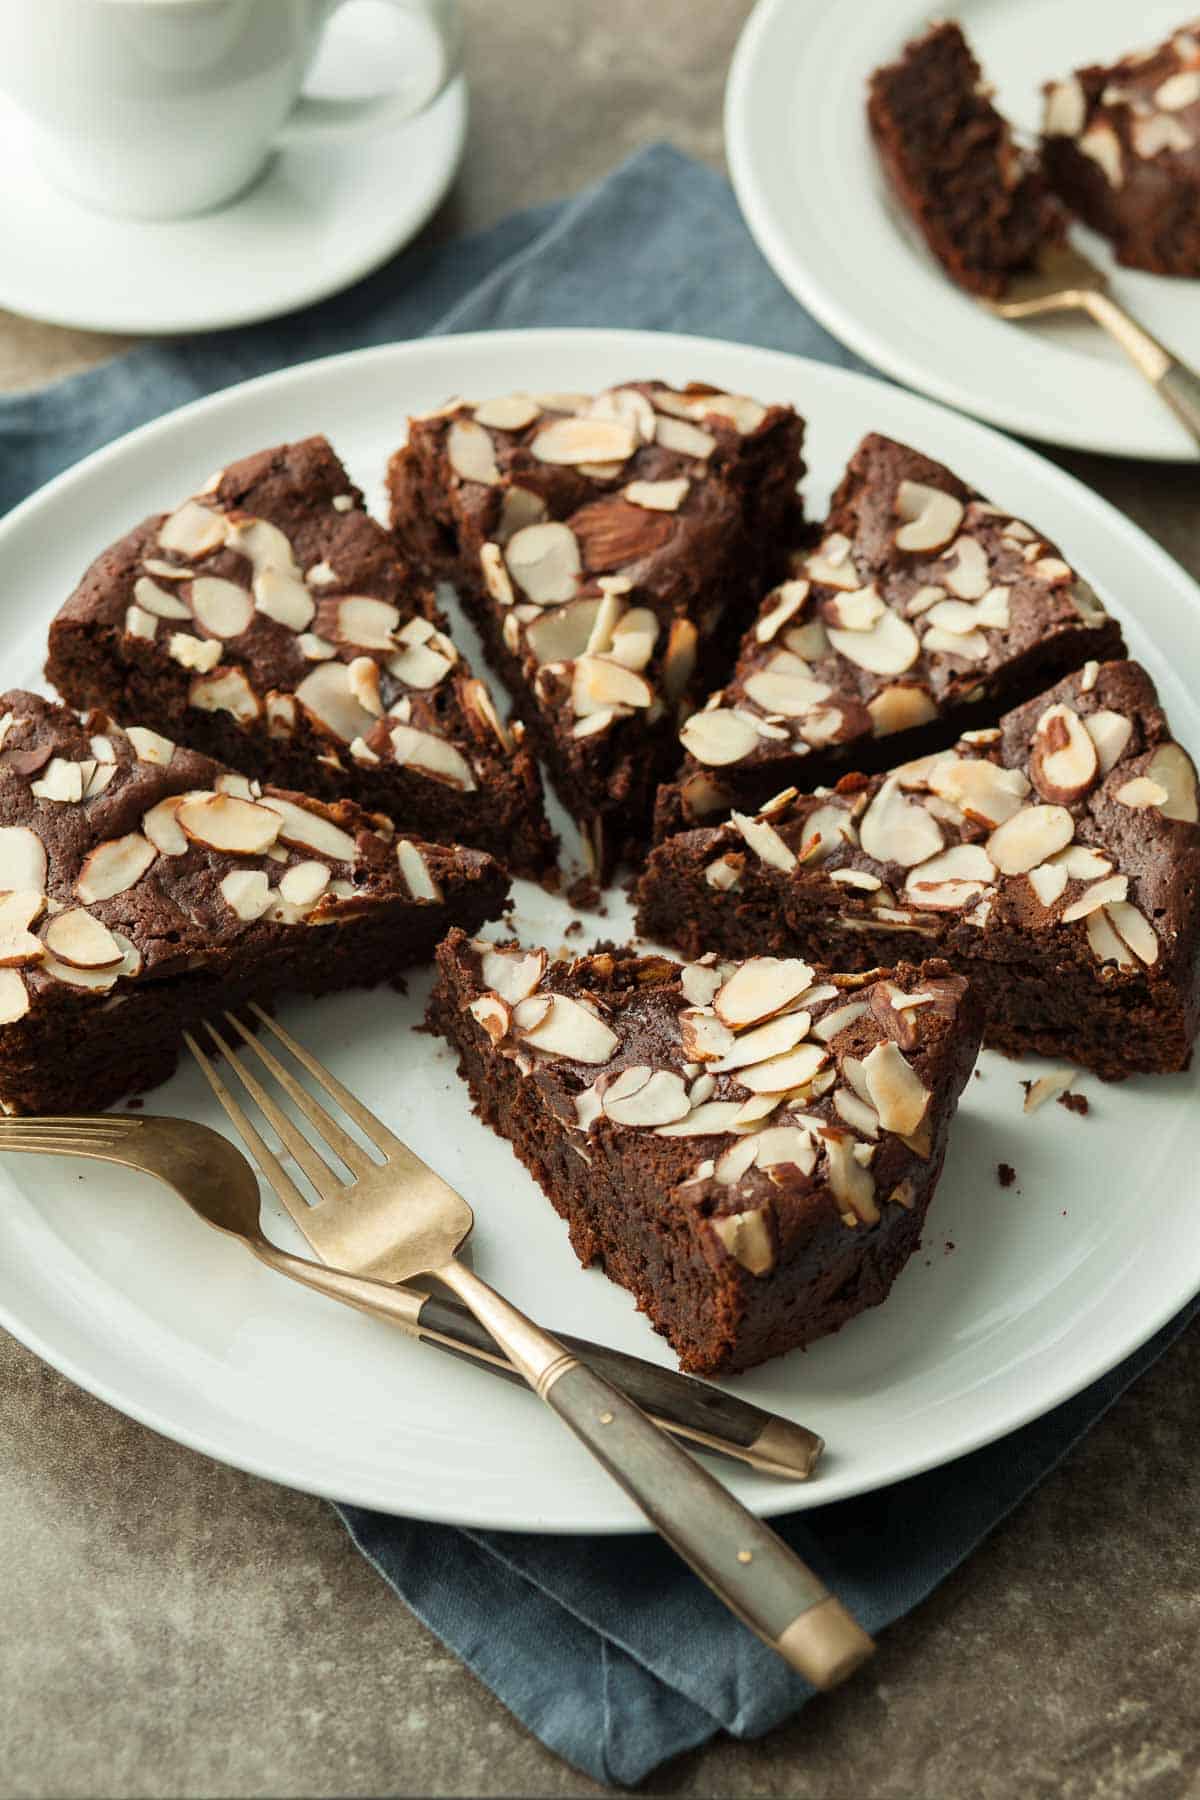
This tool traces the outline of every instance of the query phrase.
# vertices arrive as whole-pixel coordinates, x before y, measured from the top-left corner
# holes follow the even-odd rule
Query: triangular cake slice
[[[786,791],[755,816],[736,813],[731,824],[681,833],[654,850],[639,887],[639,929],[647,936],[693,952],[801,954],[850,969],[924,955],[944,956],[970,977],[986,1008],[988,1043],[1011,1054],[1034,1052],[1072,1059],[1107,1078],[1187,1067],[1200,1009],[1200,836],[1195,766],[1171,734],[1149,675],[1135,662],[1117,661],[1085,668],[955,747],[871,778],[852,774],[816,796]]]
[[[399,836],[388,821],[344,801],[331,804],[252,782],[144,727],[119,728],[98,711],[83,717],[19,689],[0,696],[0,1104],[17,1113],[100,1110],[123,1095],[154,1086],[172,1074],[183,1032],[226,1008],[291,992],[314,994],[396,980],[406,967],[431,960],[435,944],[454,922],[472,929],[499,916],[508,894],[504,870],[486,853]]]
[[[101,705],[115,717],[147,725],[248,775],[332,800],[350,799],[427,838],[487,848],[517,872],[539,874],[553,861],[554,841],[545,823],[538,773],[519,724],[503,724],[486,688],[453,645],[428,587],[413,578],[325,438],[315,437],[233,462],[171,514],[151,516],[97,558],[51,626],[47,674],[72,706]]]
[[[938,960],[860,975],[828,975],[791,956],[722,964],[710,955],[688,965],[617,950],[556,963],[541,950],[485,943],[456,930],[441,947],[429,1021],[454,1045],[481,1117],[513,1145],[569,1227],[571,1243],[583,1264],[599,1261],[670,1341],[685,1369],[708,1375],[743,1369],[826,1334],[886,1296],[919,1238],[942,1167],[951,1120],[979,1048],[982,1019],[967,983]]]
[[[945,466],[884,436],[864,438],[836,490],[818,547],[796,558],[794,577],[768,595],[743,643],[733,678],[681,731],[688,758],[680,779],[659,797],[658,835],[725,816],[731,806],[750,811],[789,784],[810,790],[850,769],[874,770],[952,743],[962,730],[994,722],[1000,712],[1039,693],[1072,668],[1123,653],[1120,629],[1057,547],[1035,527],[986,501]]]
[[[802,422],[792,410],[694,384],[683,390],[643,380],[598,394],[514,394],[472,405],[461,400],[410,422],[409,443],[393,457],[389,473],[393,525],[404,554],[453,583],[480,630],[489,659],[508,684],[565,807],[580,823],[593,873],[603,879],[625,856],[640,861],[649,832],[655,788],[679,764],[678,723],[722,677],[763,590],[785,573],[787,552],[799,537]]]

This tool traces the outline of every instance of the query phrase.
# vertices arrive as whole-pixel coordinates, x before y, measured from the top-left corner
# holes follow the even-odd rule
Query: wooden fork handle
[[[657,1530],[735,1615],[817,1688],[831,1688],[847,1677],[875,1648],[870,1637],[789,1547],[659,1428],[632,1401],[506,1301],[463,1264],[454,1261],[435,1272],[477,1316],[534,1389],[579,1438]]]
[[[1156,389],[1200,444],[1200,375],[1169,350],[1107,292],[1090,290],[1081,297],[1088,312],[1113,338]]]

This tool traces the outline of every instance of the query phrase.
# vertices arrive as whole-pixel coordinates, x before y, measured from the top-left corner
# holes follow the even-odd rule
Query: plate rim
[[[0,559],[6,554],[10,540],[56,508],[107,466],[180,429],[194,419],[291,387],[302,389],[315,371],[332,372],[351,364],[376,363],[401,370],[431,350],[459,349],[465,357],[484,352],[496,361],[534,346],[576,347],[582,356],[606,353],[657,356],[665,351],[680,361],[748,357],[786,373],[790,389],[811,382],[862,393],[864,402],[881,389],[934,425],[947,418],[958,435],[979,444],[981,454],[994,447],[1011,464],[1048,476],[1050,484],[1067,490],[1084,514],[1097,515],[1152,576],[1156,566],[1173,588],[1185,590],[1200,620],[1200,589],[1187,571],[1142,529],[1071,474],[1048,462],[1040,453],[926,397],[891,387],[879,377],[784,352],[691,335],[615,329],[538,328],[497,332],[476,332],[374,346],[294,365],[193,400],[98,449],[25,499],[0,524]],[[1200,1288],[1200,1269],[1194,1269],[1186,1292],[1162,1293],[1114,1348],[1110,1341],[1084,1370],[954,1439],[953,1449],[935,1448],[908,1456],[887,1477],[837,1491],[772,1484],[753,1509],[765,1517],[801,1510],[885,1486],[955,1460],[1026,1425],[1094,1383],[1150,1339]],[[0,1325],[66,1378],[159,1434],[258,1477],[334,1500],[347,1498],[334,1479],[318,1480],[240,1450],[235,1454],[200,1427],[163,1414],[115,1378],[97,1377],[73,1354],[51,1344],[40,1330],[28,1326],[10,1299],[0,1293]],[[471,1507],[469,1494],[458,1508],[440,1505],[434,1514],[397,1507],[395,1497],[366,1491],[360,1481],[353,1502],[403,1516],[433,1518],[449,1524],[498,1530],[622,1535],[647,1529],[639,1517],[614,1516],[546,1520],[529,1512],[501,1524]]]
[[[883,327],[875,327],[821,280],[820,273],[793,244],[784,217],[772,200],[769,175],[764,174],[756,145],[754,93],[763,66],[788,63],[788,45],[803,34],[802,15],[814,10],[819,0],[758,0],[739,35],[726,80],[723,105],[723,136],[730,179],[749,232],[773,271],[787,289],[840,342],[879,371],[946,406],[999,429],[1062,448],[1156,463],[1185,464],[1200,461],[1200,446],[1191,447],[1170,435],[1170,413],[1162,401],[1165,436],[1143,431],[1135,442],[1072,425],[1068,415],[1032,414],[993,395],[983,400],[957,379],[940,377],[926,362],[892,346]],[[879,12],[891,5],[893,0],[863,0]],[[1098,406],[1079,416],[1099,421],[1104,409]],[[1109,373],[1141,378],[1115,364]]]

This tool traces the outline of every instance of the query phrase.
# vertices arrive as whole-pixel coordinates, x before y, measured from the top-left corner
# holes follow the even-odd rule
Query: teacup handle
[[[361,98],[325,98],[302,95],[277,134],[276,143],[287,148],[297,148],[356,132],[392,126],[427,110],[458,74],[462,60],[462,35],[458,0],[388,0],[395,9],[424,21],[430,50],[425,71],[392,92]],[[324,24],[345,0],[333,0],[327,9]]]

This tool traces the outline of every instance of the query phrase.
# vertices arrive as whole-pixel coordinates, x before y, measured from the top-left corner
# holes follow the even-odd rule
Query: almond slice
[[[1083,724],[1096,749],[1101,776],[1107,775],[1123,755],[1132,735],[1132,722],[1125,716],[1108,709],[1101,709],[1083,717]]]
[[[982,845],[963,843],[952,846],[909,871],[905,885],[905,897],[912,905],[923,908],[952,910],[977,899],[996,878],[996,869]]]
[[[155,861],[157,853],[153,845],[139,833],[131,833],[121,838],[105,841],[97,846],[85,857],[75,884],[75,894],[86,904],[107,899],[134,886]]]
[[[634,1066],[625,1069],[604,1091],[601,1103],[605,1115],[615,1123],[632,1127],[658,1126],[672,1123],[687,1116],[691,1108],[684,1082],[678,1074],[668,1070],[653,1070],[644,1066]]]
[[[201,557],[215,550],[225,542],[229,524],[225,515],[189,499],[179,508],[165,519],[159,530],[157,540],[160,547],[186,557]]]
[[[987,853],[1001,873],[1008,875],[1024,874],[1069,845],[1074,834],[1074,821],[1069,811],[1058,805],[1025,806],[993,831],[987,841]]]
[[[141,829],[146,838],[162,855],[175,856],[187,854],[189,846],[189,840],[178,823],[176,813],[186,796],[178,795],[166,798],[144,814],[141,823]]]
[[[1059,864],[1050,862],[1036,866],[1027,872],[1027,878],[1035,894],[1043,907],[1050,908],[1060,899],[1068,883],[1068,871]]]
[[[735,1120],[741,1109],[741,1103],[734,1101],[708,1101],[693,1109],[687,1117],[675,1123],[656,1128],[656,1134],[665,1137],[723,1135],[734,1129]]]
[[[812,1028],[811,1035],[822,1042],[829,1043],[844,1030],[871,1011],[869,1004],[864,1001],[853,1001],[825,1013]]]
[[[642,676],[610,658],[584,655],[575,662],[572,683],[572,707],[577,717],[583,718],[592,713],[616,706],[639,708],[650,706],[654,698],[653,691]]]
[[[691,484],[687,477],[682,476],[658,481],[637,481],[627,484],[622,491],[629,503],[654,511],[675,512],[682,506]]]
[[[609,1061],[620,1047],[620,1040],[611,1029],[584,1006],[569,996],[552,994],[545,1012],[532,1026],[526,1027],[521,1018],[522,1008],[531,1002],[521,1002],[515,1010],[514,1016],[521,1039],[547,1054],[587,1064],[601,1064]]]
[[[206,797],[185,799],[176,810],[175,820],[189,838],[214,850],[234,854],[258,855],[274,843],[280,832],[280,820],[273,812],[264,807],[229,794],[215,793]]]
[[[446,440],[446,454],[451,467],[462,480],[487,485],[496,485],[500,479],[500,472],[496,462],[492,440],[483,422],[457,418],[450,426]],[[533,417],[540,410],[535,407]]]
[[[1067,1091],[1075,1081],[1078,1071],[1064,1067],[1049,1072],[1029,1084],[1023,1106],[1023,1111],[1028,1114],[1037,1111],[1050,1100]]]
[[[713,959],[683,965],[680,975],[680,985],[684,996],[695,1008],[708,1008],[726,976]]]
[[[862,586],[853,557],[851,541],[841,533],[834,533],[825,539],[816,550],[805,559],[804,572],[810,581],[844,590],[854,590]]]
[[[400,623],[400,613],[394,605],[370,596],[353,595],[336,602],[336,632],[340,641],[358,648],[389,650],[395,649],[395,635]]]
[[[547,965],[547,956],[544,950],[525,952],[499,950],[491,946],[485,946],[482,953],[481,977],[488,988],[498,994],[512,1006],[531,996],[539,986]]]
[[[1121,804],[1131,809],[1160,808],[1169,798],[1168,789],[1147,776],[1139,776],[1126,782],[1116,790],[1115,799]]]
[[[290,572],[267,566],[254,576],[253,591],[257,611],[297,634],[308,629],[315,615],[315,603],[305,582]]]
[[[309,719],[341,743],[347,744],[357,737],[366,737],[375,722],[375,715],[361,704],[354,691],[348,666],[338,661],[320,663],[304,677],[295,690],[295,698]]]
[[[236,916],[245,922],[251,922],[262,916],[274,902],[266,873],[260,870],[234,870],[225,876],[220,883],[220,892]]]
[[[934,793],[956,806],[971,820],[994,827],[1003,823],[1018,811],[1030,790],[1030,782],[1021,770],[1004,768],[981,758],[961,757],[949,753],[935,759],[928,773],[928,785]]]
[[[825,604],[823,611],[827,625],[846,631],[868,632],[872,630],[886,609],[875,585],[871,583],[863,588],[841,591]]]
[[[410,839],[399,839],[396,846],[399,869],[412,897],[420,901],[439,902],[442,898],[441,889],[431,873],[420,849]]]
[[[53,756],[41,776],[30,783],[31,791],[38,799],[66,805],[78,803],[83,799],[84,771],[81,764]]]
[[[870,672],[883,675],[902,674],[918,660],[921,648],[920,642],[911,625],[898,614],[889,609],[884,612],[869,632],[828,629],[829,641],[836,651],[850,661]]]
[[[1155,929],[1138,908],[1128,901],[1120,900],[1106,905],[1105,912],[1109,921],[1119,936],[1143,964],[1152,965],[1157,961],[1159,953],[1159,941]]]
[[[261,709],[259,700],[243,672],[237,668],[225,668],[208,675],[200,675],[193,679],[189,687],[188,704],[200,710],[211,711],[228,711],[242,724],[248,724],[259,716]]]
[[[780,1093],[803,1085],[812,1079],[829,1060],[829,1052],[821,1043],[799,1043],[795,1048],[739,1071],[737,1080],[753,1093]]]
[[[499,1045],[508,1035],[512,1026],[512,1013],[510,1008],[500,996],[494,993],[486,993],[478,997],[469,1004],[468,1010],[488,1036],[493,1045]]]
[[[1069,805],[1080,799],[1096,779],[1100,771],[1096,745],[1079,716],[1068,705],[1056,704],[1047,709],[1037,721],[1029,761],[1030,774],[1036,787],[1045,799],[1060,805]]]
[[[862,849],[878,862],[908,868],[916,866],[941,850],[943,843],[942,831],[936,820],[926,808],[907,799],[901,790],[898,777],[894,774],[888,777],[874,797],[860,823],[859,830]]]
[[[1080,920],[1102,907],[1110,907],[1112,903],[1124,901],[1128,890],[1128,878],[1123,875],[1115,875],[1096,882],[1089,886],[1080,897],[1062,911],[1061,920],[1065,924]]]
[[[168,641],[168,657],[186,669],[206,674],[220,663],[223,645],[217,638],[201,639],[188,633],[176,632],[171,635]]]
[[[1165,790],[1166,798],[1160,805],[1162,816],[1166,819],[1196,824],[1198,816],[1196,771],[1189,756],[1177,743],[1169,742],[1156,749],[1152,756],[1146,772],[1149,779]]]
[[[895,1043],[889,1040],[875,1046],[862,1062],[862,1075],[872,1104],[884,1129],[905,1137],[915,1134],[924,1118],[932,1095]]]
[[[1115,962],[1120,970],[1136,969],[1136,959],[1111,924],[1106,909],[1099,909],[1088,916],[1086,923],[1087,936],[1090,948],[1100,963]]]
[[[764,957],[753,957],[742,963],[715,993],[712,1004],[717,1017],[734,1031],[757,1024],[783,1011],[812,985],[813,971],[807,963],[797,958]]]
[[[981,543],[973,537],[964,536],[957,539],[946,554],[951,567],[940,578],[949,591],[962,599],[971,600],[981,599],[991,585],[988,557]]]
[[[731,822],[739,832],[750,849],[764,862],[786,873],[797,867],[797,857],[784,840],[769,822],[760,818],[752,818],[734,811],[731,815]]]
[[[107,927],[81,907],[67,908],[50,920],[43,933],[45,945],[59,961],[78,968],[111,968],[122,963],[124,953]]]
[[[893,534],[896,547],[905,553],[937,550],[950,543],[958,530],[964,515],[964,504],[953,495],[921,483],[902,479],[898,487],[894,505],[895,512],[905,523]]]
[[[769,1127],[755,1134],[753,1141],[756,1147],[755,1165],[763,1169],[788,1164],[793,1165],[804,1174],[809,1174],[815,1166],[818,1152],[816,1142],[810,1128],[804,1125],[788,1123]],[[765,1102],[769,1097],[760,1097]]]
[[[786,581],[768,596],[768,600],[775,602],[760,617],[755,627],[755,640],[762,645],[771,641],[782,627],[791,619],[803,604],[810,590],[810,582],[802,579]]]
[[[500,514],[495,533],[496,540],[500,546],[504,546],[516,532],[527,526],[546,521],[548,510],[546,502],[540,495],[517,484],[505,490],[501,503]]]
[[[559,465],[617,462],[624,463],[638,448],[637,434],[624,419],[585,416],[556,419],[538,432],[529,444],[530,453],[539,461]]]
[[[126,735],[134,750],[137,760],[153,765],[167,767],[172,760],[176,746],[172,740],[148,728],[137,725],[128,727]]]
[[[287,904],[301,910],[311,909],[329,885],[332,872],[322,863],[310,859],[291,866],[284,872],[279,882],[279,893]]]
[[[867,710],[872,722],[874,736],[883,736],[915,728],[937,718],[938,708],[931,696],[923,687],[907,684],[893,684],[883,689],[867,703]]]
[[[139,607],[158,617],[169,619],[188,619],[192,616],[189,609],[175,594],[167,592],[147,577],[139,577],[134,584],[134,600]],[[185,575],[189,571],[180,571]]]
[[[509,539],[505,551],[505,558],[510,574],[530,600],[539,605],[551,605],[565,602],[574,596],[581,575],[582,563],[578,540],[567,525],[552,521],[522,527]]]
[[[506,431],[522,430],[540,416],[542,408],[530,394],[520,392],[487,400],[475,407],[474,416],[479,425]]]
[[[203,576],[195,579],[191,585],[192,611],[198,623],[213,636],[222,639],[237,638],[248,629],[254,617],[254,603],[249,591],[235,583],[219,577]]]
[[[790,1051],[804,1041],[811,1025],[811,1015],[805,1011],[776,1016],[737,1037],[731,1049],[713,1064],[713,1072],[719,1074],[743,1069]]]
[[[855,1141],[850,1135],[827,1126],[820,1135],[828,1158],[830,1188],[849,1223],[859,1222],[870,1226],[878,1222],[880,1215],[875,1199],[875,1183],[870,1171],[860,1163],[854,1155]]]
[[[279,818],[278,841],[292,848],[310,850],[322,856],[349,863],[355,862],[357,852],[354,838],[319,812],[268,792],[263,794],[257,805],[275,814]],[[320,803],[312,802],[314,809]]]
[[[733,1033],[719,1018],[705,1008],[684,1009],[679,1016],[682,1050],[688,1061],[701,1063],[719,1060],[732,1050],[734,1043]]]

